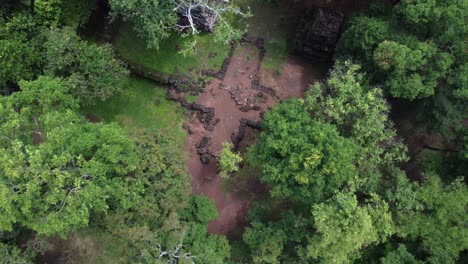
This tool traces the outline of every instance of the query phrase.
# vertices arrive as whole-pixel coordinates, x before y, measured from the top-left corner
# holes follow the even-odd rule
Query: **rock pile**
[[[127,61],[126,63],[130,72],[138,76],[151,81],[161,84],[179,92],[189,92],[193,94],[199,94],[207,84],[208,81],[202,78],[195,79],[191,76],[185,75],[177,71],[172,74],[167,74],[152,70],[148,68],[141,65],[135,64]]]
[[[344,17],[343,13],[328,9],[316,8],[307,11],[305,15],[300,18],[294,41],[294,51],[302,56],[313,59],[318,59],[327,60],[331,59],[336,44],[338,40],[339,32],[341,25],[343,22]]]
[[[246,88],[240,84],[234,87],[235,88],[228,87],[228,91],[231,96],[231,99],[233,99],[237,106],[242,106],[245,104],[245,100],[242,96],[242,95],[246,89]]]
[[[239,121],[240,123],[239,128],[237,132],[233,132],[231,136],[231,140],[233,143],[235,149],[237,150],[240,146],[240,142],[244,139],[247,127],[250,127],[254,129],[260,129],[260,123],[259,121],[251,120],[244,118],[243,118]]]
[[[266,93],[272,96],[273,97],[277,97],[276,92],[273,88],[261,85],[260,86],[259,80],[255,78],[255,79],[252,80],[251,87],[253,89],[261,92]]]
[[[206,135],[204,136],[203,136],[201,140],[197,146],[197,152],[200,156],[200,159],[203,164],[208,164],[212,156],[212,154],[210,154],[209,148],[211,139],[212,138]]]

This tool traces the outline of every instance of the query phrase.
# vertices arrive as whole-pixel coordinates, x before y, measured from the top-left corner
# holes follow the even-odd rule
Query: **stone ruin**
[[[340,28],[344,18],[343,13],[329,9],[316,8],[307,11],[299,20],[298,26],[294,40],[294,52],[309,59],[315,59],[328,60],[332,57],[339,35]]]

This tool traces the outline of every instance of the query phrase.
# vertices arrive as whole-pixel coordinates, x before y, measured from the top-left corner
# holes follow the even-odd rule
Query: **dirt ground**
[[[214,156],[218,156],[224,141],[231,142],[231,135],[238,130],[241,118],[245,118],[260,121],[260,112],[268,109],[286,98],[295,97],[301,97],[310,83],[318,78],[322,73],[303,60],[293,57],[289,57],[284,64],[280,75],[276,76],[256,72],[259,58],[251,56],[257,48],[250,44],[242,44],[235,53],[223,81],[216,79],[205,88],[203,93],[198,96],[197,103],[202,105],[215,108],[215,119],[219,118],[219,123],[214,127],[214,131],[207,131],[199,121],[194,119],[189,125],[192,131],[188,136],[185,146],[188,162],[188,169],[192,176],[192,193],[205,195],[215,202],[219,214],[219,218],[209,223],[208,232],[214,234],[232,234],[246,225],[245,217],[249,208],[249,202],[246,196],[227,190],[223,190],[223,181],[217,173],[217,163],[214,158],[207,164],[203,165],[197,152],[197,146],[203,136],[211,137],[210,151]],[[278,96],[274,97],[265,94],[263,98],[267,97],[266,102],[262,103],[261,110],[255,111],[242,112],[236,104],[228,90],[233,87],[240,87],[244,89],[241,96],[245,99],[260,92],[251,88],[251,79],[260,74],[260,84],[274,88]]]
[[[252,54],[257,54],[253,45],[245,44],[238,47],[223,81],[215,80],[205,88],[203,93],[198,96],[197,103],[208,107],[215,107],[215,119],[221,119],[213,131],[207,131],[198,120],[194,120],[189,126],[193,133],[188,135],[185,146],[188,163],[188,169],[192,176],[192,192],[196,194],[205,195],[215,202],[219,214],[219,218],[210,222],[208,228],[209,233],[216,234],[228,234],[238,233],[247,223],[245,218],[249,208],[249,197],[223,188],[223,181],[217,173],[217,160],[211,160],[209,164],[202,164],[200,157],[197,152],[197,146],[203,136],[211,136],[210,152],[218,157],[223,142],[230,141],[231,135],[239,129],[239,121],[243,118],[260,121],[260,112],[267,110],[283,100],[293,97],[299,98],[303,96],[310,83],[324,79],[329,65],[318,66],[305,59],[289,55],[281,67],[280,74],[264,70],[260,67],[261,71],[257,72],[258,56],[253,58]],[[227,89],[220,89],[220,84],[226,88],[241,86],[245,89],[241,95],[246,98],[259,92],[251,88],[251,78],[256,76],[260,79],[260,84],[274,89],[277,97],[268,96],[267,101],[262,105],[261,111],[252,111],[242,112],[231,97]],[[296,10],[302,10],[316,6],[333,8],[342,11],[347,18],[353,13],[364,9],[372,0],[353,1],[345,0],[337,0],[327,4],[325,0],[305,0],[303,1],[289,4],[290,8]],[[265,191],[264,187],[252,184],[252,192]],[[382,0],[382,2],[389,4],[393,0]]]

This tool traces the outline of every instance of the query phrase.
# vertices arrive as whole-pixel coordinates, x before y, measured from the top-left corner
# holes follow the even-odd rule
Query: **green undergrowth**
[[[192,103],[196,102],[197,98],[197,96],[191,95],[190,94],[186,96],[186,99],[188,103]]]
[[[140,129],[153,129],[176,140],[182,147],[187,133],[182,129],[183,117],[183,108],[179,105],[171,101],[165,99],[166,90],[164,87],[158,86],[146,80],[131,77],[119,84],[124,87],[121,93],[110,98],[105,102],[83,109],[83,112],[88,115],[92,115],[105,122],[117,122],[131,132],[135,132]]]
[[[215,41],[211,34],[204,34],[198,35],[192,38],[181,39],[179,35],[175,34],[161,42],[159,50],[155,49],[148,49],[145,40],[139,37],[136,32],[132,29],[132,25],[128,23],[123,23],[115,39],[114,44],[115,48],[125,60],[138,64],[163,73],[169,74],[173,73],[176,69],[182,73],[189,74],[197,70],[208,69],[217,70],[221,67],[223,60],[229,55],[230,46],[226,44]],[[195,38],[196,45],[194,54],[185,56],[178,51],[182,49]]]
[[[291,10],[281,4],[276,4],[258,0],[244,0],[245,4],[250,6],[253,16],[249,18],[244,22],[248,24],[248,32],[251,37],[264,37],[266,53],[262,66],[263,69],[279,73],[282,65],[286,58],[289,50],[288,41],[294,31],[295,17],[291,14]]]

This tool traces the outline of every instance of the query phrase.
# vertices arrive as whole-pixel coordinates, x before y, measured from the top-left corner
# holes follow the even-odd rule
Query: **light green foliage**
[[[406,160],[401,150],[405,148],[395,141],[396,133],[391,122],[388,117],[389,109],[386,101],[382,94],[381,89],[368,86],[364,76],[360,71],[360,66],[347,62],[337,62],[331,72],[328,80],[324,83],[316,83],[310,87],[306,94],[304,101],[306,107],[316,119],[326,121],[336,125],[341,134],[346,137],[352,138],[362,146],[364,147],[366,163],[370,159],[375,162],[380,158],[381,154],[386,152],[389,157],[383,158],[389,161],[393,160],[398,161]],[[396,156],[390,156],[389,151],[380,146],[383,142],[397,149],[399,153],[391,153]]]
[[[309,202],[318,201],[330,196],[345,184],[353,188],[357,175],[355,162],[357,147],[354,142],[339,135],[335,126],[321,122],[315,121],[298,100],[292,99],[281,103],[265,114],[262,124],[262,131],[258,139],[257,144],[253,146],[249,154],[250,161],[255,165],[261,166],[262,171],[261,180],[271,186],[271,195],[275,197],[288,198],[298,201],[305,201]]]
[[[148,48],[158,49],[162,40],[166,39],[176,32],[183,37],[192,36],[201,33],[196,24],[192,27],[184,28],[179,26],[179,12],[183,13],[191,4],[191,14],[193,11],[193,16],[198,15],[193,3],[184,1],[148,0],[111,0],[109,1],[113,16],[121,15],[126,20],[131,21],[134,25],[134,29],[138,32],[139,36],[145,38]],[[237,7],[231,3],[226,2],[208,1],[201,0],[196,3],[204,10],[215,12],[217,17],[217,23],[215,28],[213,37],[216,41],[226,44],[233,40],[239,39],[243,32],[232,26],[231,21],[237,16],[244,17],[248,16],[248,13],[244,13]]]
[[[248,245],[251,250],[252,259],[254,263],[280,263],[279,257],[281,256],[286,238],[286,234],[281,230],[276,229],[258,222],[253,222],[250,227],[246,228],[243,237],[244,242]]]
[[[423,262],[416,259],[412,254],[408,252],[406,246],[403,244],[399,244],[397,249],[388,253],[385,257],[381,259],[381,263],[384,264],[422,264]]]
[[[45,44],[46,50],[44,55],[46,64],[44,70],[46,74],[64,77],[68,86],[70,86],[70,92],[75,96],[80,99],[83,104],[94,104],[99,100],[103,101],[119,91],[119,87],[117,82],[127,76],[128,72],[120,61],[115,58],[111,47],[106,45],[100,46],[93,44],[89,44],[79,38],[71,28],[65,27],[66,28],[50,30],[46,33],[47,37],[47,41]]]
[[[96,7],[96,1],[90,0],[35,0],[33,6],[35,18],[36,21],[49,28],[53,28],[66,25],[76,29],[84,25],[87,21]]]
[[[186,135],[186,131],[182,128],[183,118],[183,108],[174,102],[164,99],[167,89],[145,80],[131,77],[116,84],[121,92],[113,96],[104,102],[93,106],[87,106],[81,110],[87,114],[92,115],[105,122],[117,122],[129,131],[138,131],[144,129],[153,130],[157,131],[166,137],[173,138],[175,146],[178,150],[182,149]]]
[[[142,37],[147,41],[147,48],[159,48],[159,43],[164,39],[170,36],[171,29],[178,20],[176,15],[173,11],[175,4],[173,1],[159,0],[110,0],[109,3],[114,16],[121,15],[126,20],[130,20],[134,24],[134,28],[138,33]]]
[[[432,43],[424,42],[420,42],[415,39],[410,41],[411,47],[392,41],[382,41],[374,51],[374,62],[387,76],[385,83],[393,96],[414,99],[418,97],[427,97],[433,95],[438,79],[446,77],[449,67],[453,64],[454,60],[451,54],[438,51],[436,46]]]
[[[239,170],[239,165],[242,161],[242,158],[239,153],[234,152],[233,149],[233,144],[231,143],[225,142],[221,151],[219,162],[219,172],[222,178],[227,178],[230,173],[235,172]]]
[[[425,182],[421,185],[410,183],[406,180],[402,179],[398,183],[392,200],[397,204],[396,218],[397,230],[398,235],[413,240],[420,239],[424,250],[430,255],[429,259],[431,263],[453,263],[460,252],[468,248],[468,229],[466,225],[467,220],[468,190],[461,178],[446,186],[445,187],[438,175],[429,174]]]
[[[159,44],[159,49],[147,49],[145,39],[139,37],[133,29],[130,23],[123,23],[115,40],[115,48],[126,61],[139,64],[162,73],[171,74],[177,72],[188,74],[194,69],[200,70],[203,69],[209,69],[218,70],[229,53],[229,46],[221,42],[215,42],[212,35],[208,34],[202,34],[192,37],[196,40],[181,38],[176,34],[172,34],[166,39],[162,40]],[[194,54],[186,54],[186,56],[180,52],[183,47],[189,46],[196,42]]]
[[[61,14],[61,6],[62,0],[34,0],[34,11],[40,22],[52,28],[56,26],[59,22]]]
[[[174,141],[153,131],[147,131],[134,134],[138,149],[140,164],[134,174],[135,181],[144,188],[143,195],[138,201],[129,208],[118,208],[104,216],[106,229],[115,237],[119,237],[121,243],[125,244],[126,254],[129,259],[136,260],[142,263],[152,263],[163,260],[167,261],[173,258],[169,255],[165,255],[158,259],[162,251],[173,252],[182,256],[186,253],[196,257],[195,260],[205,263],[222,263],[229,255],[229,245],[225,237],[207,236],[207,223],[217,217],[217,212],[212,202],[202,196],[189,197],[190,189],[190,177],[186,174],[181,151]]]
[[[406,160],[405,147],[402,143],[396,140],[396,132],[388,116],[390,110],[380,88],[371,87],[366,84],[365,76],[360,71],[360,66],[345,61],[336,63],[331,72],[328,80],[322,84],[318,82],[311,86],[306,93],[304,104],[316,120],[328,122],[337,126],[338,130],[342,136],[352,139],[361,146],[358,156],[358,165],[362,182],[368,188],[375,188],[380,180],[379,172],[381,165],[388,165]]]
[[[374,243],[385,241],[386,238],[393,233],[393,229],[391,217],[386,203],[373,196],[366,206],[359,205],[356,196],[344,193],[339,193],[327,203],[318,204],[313,206],[312,213],[317,234],[313,236],[307,249],[309,256],[324,263],[349,263],[357,257],[360,249]]]
[[[53,234],[64,235],[70,230],[79,228],[87,225],[91,213],[107,210],[110,202],[125,208],[137,197],[140,190],[127,182],[126,176],[137,168],[138,161],[133,144],[117,125],[93,124],[87,122],[75,114],[72,109],[66,107],[67,104],[75,104],[58,88],[59,82],[49,78],[42,78],[35,82],[21,82],[21,88],[27,92],[19,92],[7,98],[1,98],[1,112],[5,117],[0,129],[6,132],[0,143],[1,199],[1,212],[0,229],[11,230],[14,222],[29,228],[40,234],[53,235]],[[53,99],[45,95],[49,90],[54,90]],[[13,105],[20,109],[19,113],[14,110]]]
[[[31,255],[21,251],[21,249],[13,245],[10,245],[3,243],[0,242],[0,255],[1,263],[4,264],[30,264],[35,263],[32,261],[32,257]]]

